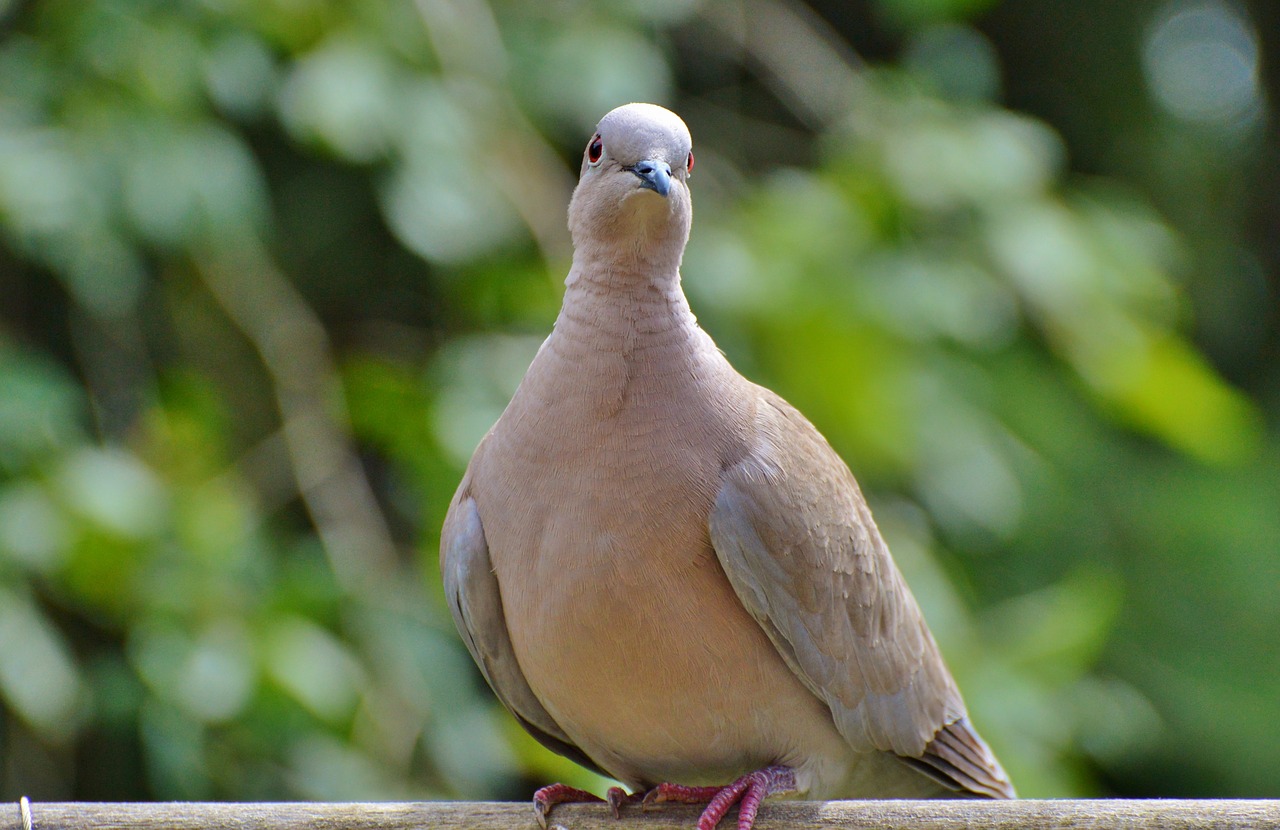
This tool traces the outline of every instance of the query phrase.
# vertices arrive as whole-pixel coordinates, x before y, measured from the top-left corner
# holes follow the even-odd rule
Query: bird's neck
[[[588,436],[597,441],[624,441],[629,423],[641,430],[701,417],[721,404],[707,397],[708,390],[716,387],[710,376],[732,373],[710,338],[700,329],[680,286],[678,270],[663,275],[631,273],[582,261],[580,254],[568,279],[564,301],[553,332],[538,353],[510,407],[510,423],[518,423],[535,403],[547,435],[577,442]]]
[[[638,347],[682,342],[698,327],[681,287],[678,260],[659,263],[647,258],[599,256],[587,245],[577,250],[568,278],[561,312],[556,325],[557,334],[603,350],[628,352]]]
[[[646,284],[669,284],[678,287],[680,278],[679,272],[687,231],[679,239],[680,228],[663,226],[658,228],[640,227],[627,236],[602,238],[574,234],[574,252],[573,265],[566,281],[568,285],[584,280],[594,282],[612,290],[628,290],[642,287]]]

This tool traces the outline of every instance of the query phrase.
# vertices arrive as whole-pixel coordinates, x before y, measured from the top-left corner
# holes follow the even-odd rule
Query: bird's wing
[[[974,795],[1013,797],[1012,786],[991,752],[968,724],[963,701],[918,607],[878,531],[851,472],[825,440],[799,412],[769,390],[759,389],[754,446],[746,457],[728,469],[709,519],[710,538],[721,564],[738,597],[803,683],[828,706],[839,731],[854,749],[890,751],[953,790]]]
[[[446,517],[442,532],[440,561],[445,594],[457,628],[474,660],[497,697],[531,735],[547,748],[603,775],[608,775],[578,747],[570,739],[543,706],[530,687],[517,661],[506,624],[499,584],[492,566],[481,520],[475,501],[468,494],[468,479],[464,479]]]

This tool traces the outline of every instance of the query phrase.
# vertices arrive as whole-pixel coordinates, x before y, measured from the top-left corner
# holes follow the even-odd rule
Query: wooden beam
[[[960,830],[964,828],[992,828],[996,830],[1046,830],[1124,828],[1131,830],[1205,830],[1223,828],[1280,828],[1280,800],[1018,800],[1010,801],[942,800],[910,801],[768,802],[760,811],[755,830]],[[31,803],[29,808],[33,830],[327,830],[537,830],[530,803],[461,802],[354,803]],[[567,830],[693,830],[699,810],[693,807],[667,804],[644,813],[639,808],[625,808],[619,824],[602,805],[560,805],[553,811],[549,825]],[[23,830],[23,815],[18,802],[11,802],[7,813],[0,813],[0,830]],[[720,829],[733,830],[733,812]]]

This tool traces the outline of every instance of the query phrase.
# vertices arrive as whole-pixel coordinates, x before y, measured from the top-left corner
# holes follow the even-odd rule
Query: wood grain
[[[943,800],[933,801],[769,802],[759,813],[756,830],[959,830],[963,828],[1027,829],[1110,828],[1181,830],[1232,828],[1280,828],[1280,800],[1030,800],[996,801]],[[531,806],[526,803],[462,802],[348,803],[31,803],[33,830],[355,830],[537,830]],[[699,810],[693,807],[668,804],[648,812],[625,808],[620,822],[615,822],[603,805],[561,805],[551,815],[551,826],[571,830],[693,830]],[[0,830],[22,830],[19,803],[11,802],[0,818]],[[732,830],[733,813],[721,829]]]

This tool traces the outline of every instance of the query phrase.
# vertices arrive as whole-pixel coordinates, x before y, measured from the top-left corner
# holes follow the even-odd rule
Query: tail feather
[[[989,748],[964,717],[942,728],[928,745],[920,758],[905,758],[908,763],[946,787],[963,795],[999,799],[1016,798],[1016,793],[1007,775]]]

